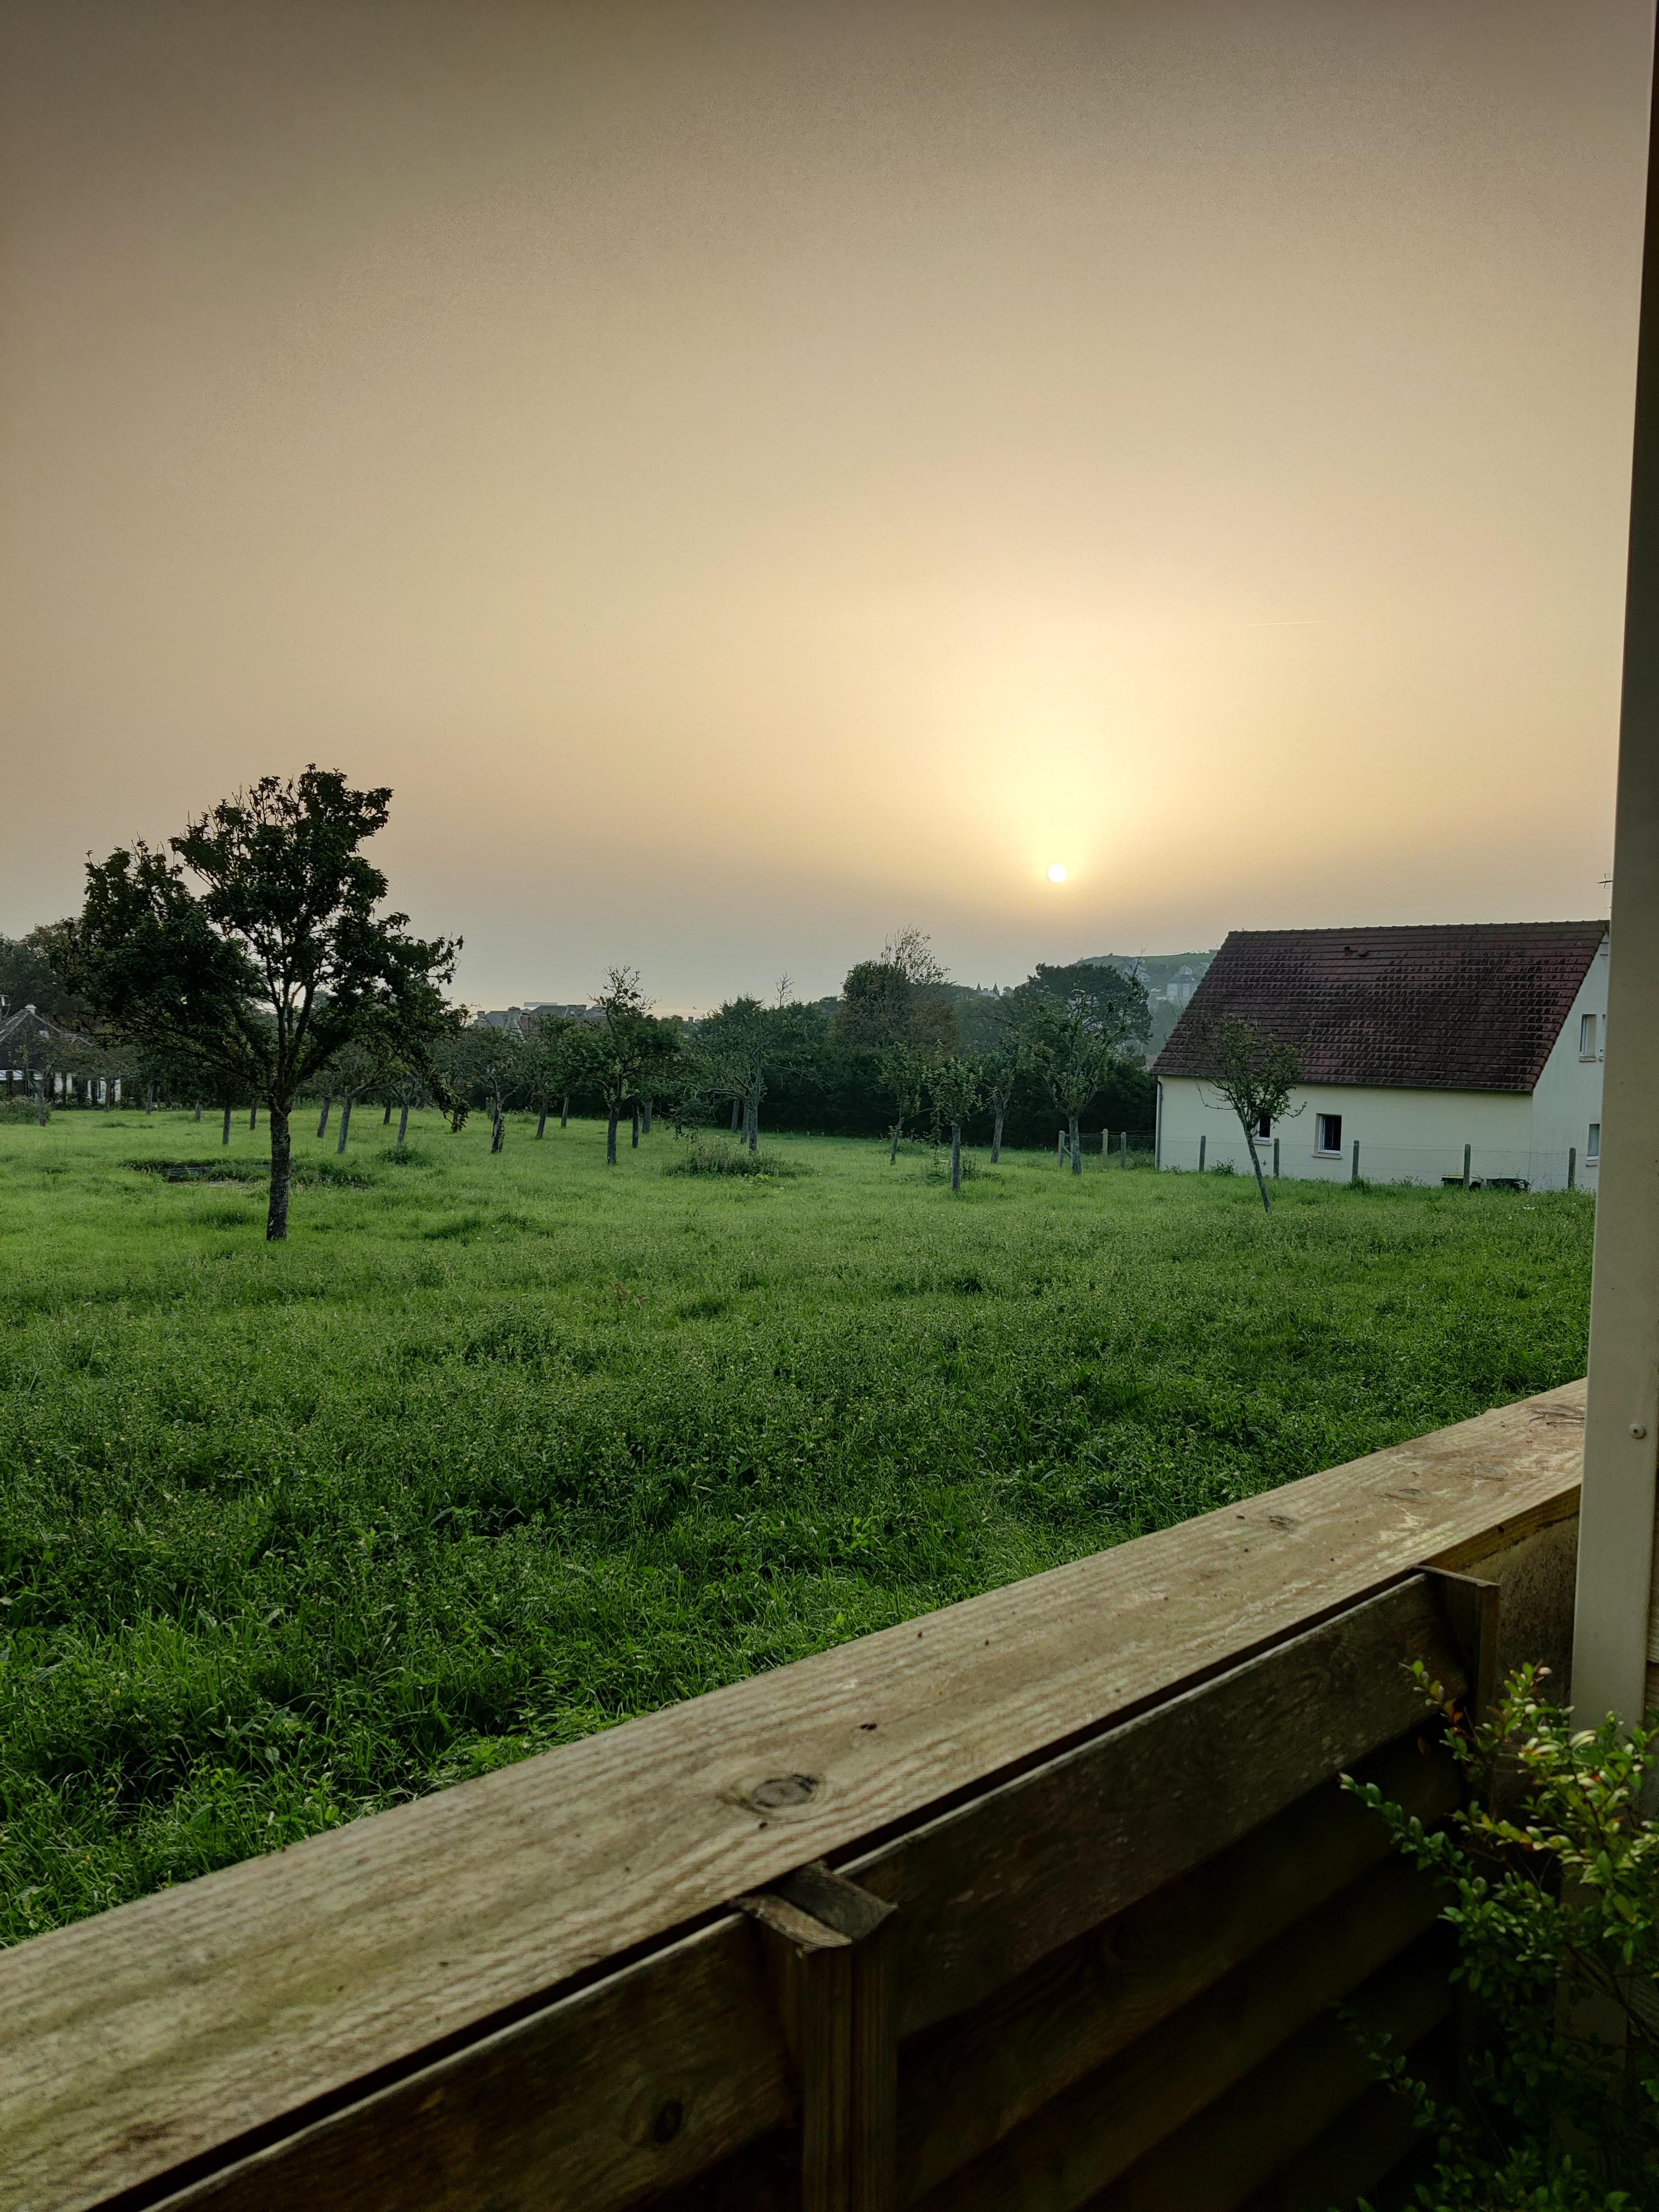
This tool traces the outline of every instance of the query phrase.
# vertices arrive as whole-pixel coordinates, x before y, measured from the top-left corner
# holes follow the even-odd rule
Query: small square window
[[[1598,1164],[1601,1144],[1601,1123],[1595,1122],[1589,1125],[1585,1157],[1587,1164]]]
[[[1316,1116],[1316,1151],[1322,1153],[1336,1154],[1340,1152],[1342,1142],[1342,1117],[1339,1115],[1322,1114]]]
[[[1264,1112],[1259,1118],[1256,1133],[1259,1139],[1270,1139],[1272,1135],[1272,1117]]]
[[[1597,1015],[1594,1012],[1587,1012],[1581,1017],[1579,1046],[1580,1060],[1594,1060],[1596,1056],[1597,1029]]]

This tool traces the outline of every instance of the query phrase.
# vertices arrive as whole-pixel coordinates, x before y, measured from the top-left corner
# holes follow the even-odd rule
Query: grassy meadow
[[[264,1136],[177,1114],[73,1114],[0,1124],[0,1932],[13,1940],[1482,1409],[1583,1371],[1592,1212],[1583,1197],[1279,1185],[1271,1222],[1248,1181],[1089,1167],[1077,1180],[1035,1153],[977,1168],[955,1199],[932,1156],[847,1139],[772,1139],[769,1176],[671,1173],[690,1148],[662,1127],[607,1172],[602,1127],[514,1122],[497,1158],[482,1117],[457,1136],[427,1115],[398,1157],[375,1110],[360,1109],[346,1157],[302,1134],[291,1242],[264,1244]]]

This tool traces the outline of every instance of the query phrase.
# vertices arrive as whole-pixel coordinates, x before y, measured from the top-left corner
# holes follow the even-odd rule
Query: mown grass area
[[[1280,1185],[1270,1222],[1247,1181],[1091,1168],[1076,1180],[1034,1154],[975,1174],[955,1199],[930,1158],[848,1140],[771,1139],[785,1176],[665,1173],[687,1150],[661,1128],[607,1172],[600,1128],[517,1123],[494,1158],[486,1127],[416,1123],[406,1158],[362,1110],[345,1161],[306,1135],[290,1243],[264,1244],[263,1138],[173,1115],[71,1115],[0,1128],[0,1933],[16,1938],[1575,1376],[1583,1364],[1592,1212],[1584,1198]]]

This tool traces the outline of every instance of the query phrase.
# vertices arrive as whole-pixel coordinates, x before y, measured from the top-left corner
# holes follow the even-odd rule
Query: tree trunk
[[[383,1117],[383,1127],[389,1127],[391,1122],[392,1106],[392,1101],[388,1098],[385,1104],[385,1109]]]
[[[642,1111],[643,1117],[642,1125],[643,1133],[647,1135],[651,1133],[653,1119],[653,1102],[649,1097],[643,1102]]]
[[[270,1163],[267,1230],[267,1242],[283,1241],[287,1237],[291,1179],[291,1134],[288,1110],[271,1107],[269,1111]]]
[[[617,1163],[617,1133],[620,1115],[620,1107],[614,1103],[610,1106],[607,1134],[607,1165],[614,1167]]]
[[[343,1104],[336,1154],[343,1154],[346,1149],[353,1103],[353,1099],[348,1095]]]
[[[1241,1121],[1245,1135],[1250,1159],[1265,1211],[1271,1214],[1271,1199],[1257,1152],[1255,1134],[1248,1122]]]
[[[550,1103],[544,1099],[541,1103],[536,1136],[538,1140],[544,1137],[546,1125],[550,1112]]]
[[[1075,1176],[1081,1175],[1082,1164],[1079,1128],[1078,1117],[1073,1115],[1069,1119],[1069,1137],[1071,1171]]]
[[[962,1180],[961,1123],[954,1121],[951,1125],[951,1187],[953,1193],[960,1190]]]
[[[733,1134],[738,1133],[741,1102],[738,1097],[734,1096],[732,1105],[731,1130]]]
[[[755,1097],[749,1101],[747,1113],[747,1148],[751,1155],[757,1154],[758,1147],[758,1097]]]
[[[144,1111],[147,1115],[153,1113],[155,1099],[155,1085],[151,1084],[146,1085]]]
[[[194,1114],[194,1120],[198,1125],[203,1118],[203,1109],[199,1101],[195,1104]]]
[[[492,1156],[501,1152],[504,1146],[506,1118],[504,1110],[497,1104],[494,1109],[494,1123],[490,1149]]]
[[[410,1110],[409,1103],[405,1101],[401,1105],[397,1141],[397,1146],[400,1148],[405,1144]]]
[[[633,1149],[638,1149],[641,1133],[641,1109],[636,1102],[632,1108],[632,1121],[631,1146]]]
[[[331,1114],[333,1095],[325,1093],[318,1126],[317,1134],[319,1140],[325,1135]]]
[[[231,1137],[233,1107],[228,1103],[223,1109],[222,1146],[228,1147]]]
[[[569,1098],[568,1093],[562,1097],[561,1115],[561,1129],[568,1128],[569,1117]]]
[[[250,1106],[249,1121],[248,1126],[251,1132],[257,1130],[258,1101]]]
[[[898,1150],[902,1131],[902,1119],[896,1121],[891,1129],[891,1145],[890,1153],[890,1165],[896,1164]]]
[[[37,1117],[38,1126],[44,1127],[48,1124],[49,1110],[46,1075],[42,1073],[39,1082]]]
[[[994,1113],[993,1141],[990,1156],[991,1164],[999,1164],[1003,1139],[1005,1115],[1003,1109],[997,1109]]]

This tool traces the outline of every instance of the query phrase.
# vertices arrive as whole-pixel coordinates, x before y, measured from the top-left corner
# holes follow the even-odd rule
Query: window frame
[[[1578,1056],[1581,1062],[1592,1062],[1599,1057],[1597,1048],[1599,1025],[1596,1012],[1591,1011],[1581,1014]]]
[[[1316,1115],[1316,1134],[1315,1154],[1318,1158],[1340,1158],[1342,1155],[1342,1135],[1344,1117],[1341,1114],[1320,1112]],[[1330,1127],[1334,1123],[1335,1130],[1334,1141],[1327,1141]]]
[[[1589,1123],[1587,1134],[1584,1163],[1587,1167],[1599,1164],[1601,1152],[1601,1125],[1600,1121]]]

